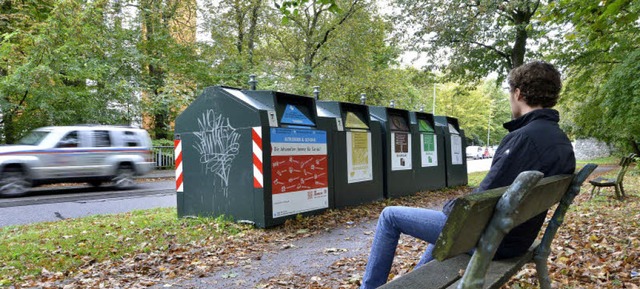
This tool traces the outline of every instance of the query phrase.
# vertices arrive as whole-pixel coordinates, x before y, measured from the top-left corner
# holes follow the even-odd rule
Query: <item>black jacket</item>
[[[545,177],[562,174],[572,174],[575,170],[575,158],[572,145],[566,135],[558,126],[559,114],[555,109],[537,109],[502,125],[511,133],[504,138],[495,154],[490,170],[479,186],[474,192],[478,192],[486,190],[510,185],[521,172],[529,170],[536,170],[542,172]],[[496,254],[495,259],[508,258],[521,255],[528,249],[535,239],[545,219],[546,211],[516,227],[504,238]],[[450,201],[445,206],[443,211],[448,215],[454,202]]]

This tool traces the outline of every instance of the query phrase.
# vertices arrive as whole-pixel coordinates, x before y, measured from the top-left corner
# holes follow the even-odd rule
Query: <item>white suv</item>
[[[146,130],[129,127],[86,125],[79,126],[68,126],[44,127],[34,130],[15,145],[0,146],[0,196],[16,196],[25,194],[31,186],[46,184],[68,182],[87,182],[94,186],[99,186],[104,182],[112,182],[118,188],[124,188],[131,187],[134,183],[133,176],[147,174],[153,167],[151,160],[151,141]]]

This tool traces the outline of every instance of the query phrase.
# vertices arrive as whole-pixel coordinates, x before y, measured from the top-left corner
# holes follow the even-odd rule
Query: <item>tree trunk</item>
[[[3,122],[2,120],[3,125],[4,141],[7,144],[14,144],[16,141],[15,123],[14,123],[12,114],[5,114],[3,117]]]
[[[631,139],[630,141],[631,147],[632,145],[633,153],[637,154],[636,155],[636,156],[640,156],[640,148],[638,142],[634,141],[636,140]]]
[[[248,61],[251,69],[253,68],[254,64],[253,58],[255,38],[256,31],[259,12],[260,8],[261,8],[262,0],[257,0],[253,2],[253,6],[251,9],[251,13],[249,26],[248,45]]]
[[[526,51],[526,43],[528,36],[526,29],[528,23],[523,15],[518,15],[516,19],[516,35],[514,44],[511,55],[511,65],[510,69],[516,68],[524,63],[524,58]]]
[[[238,52],[239,55],[242,55],[244,38],[244,22],[245,14],[241,6],[240,7],[241,4],[236,2],[234,5],[235,12],[236,18],[236,27],[238,32],[238,36],[236,40],[236,48]]]
[[[166,139],[168,136],[167,124],[169,108],[167,107],[159,107],[161,108],[156,108],[153,117],[153,127],[155,138],[162,139]],[[153,65],[149,65],[149,71],[152,83],[152,93],[153,101],[159,101],[160,89],[164,84],[164,71],[160,68]]]

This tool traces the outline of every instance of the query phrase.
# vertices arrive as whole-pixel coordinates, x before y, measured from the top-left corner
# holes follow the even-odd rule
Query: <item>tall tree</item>
[[[120,74],[109,60],[113,52],[109,50],[109,44],[116,40],[105,20],[109,5],[108,1],[90,1],[66,0],[53,2],[43,1],[13,1],[11,7],[14,17],[5,18],[9,31],[5,30],[0,50],[0,57],[3,61],[3,71],[0,83],[0,91],[4,97],[1,103],[4,141],[9,143],[13,142],[28,130],[38,126],[83,123],[118,123],[129,122],[131,114],[121,108],[127,107],[130,103],[120,98],[121,92],[116,95],[108,93],[115,91],[128,91],[126,78],[121,78]]]
[[[139,123],[142,110],[153,117],[152,133],[157,137],[170,137],[170,125],[175,117],[203,85],[212,82],[207,69],[212,63],[198,57],[198,47],[193,43],[195,35],[195,11],[189,1],[115,0],[66,0],[54,1],[40,0],[36,1],[4,1],[1,6],[0,29],[2,34],[0,50],[0,101],[3,141],[12,142],[27,130],[44,125],[58,125],[82,123],[125,124]],[[146,96],[145,106],[140,104],[140,92]]]
[[[315,70],[326,62],[329,58],[327,50],[336,34],[351,20],[358,11],[371,4],[363,0],[344,0],[341,4],[343,8],[339,13],[333,13],[332,6],[318,0],[312,0],[302,5],[283,22],[279,11],[272,11],[270,28],[268,33],[272,38],[268,45],[275,45],[280,48],[279,52],[273,56],[273,62],[284,61],[293,66],[295,77],[302,80],[302,85],[296,89],[298,93],[311,92],[311,81]]]
[[[212,40],[210,46],[205,49],[214,53],[218,63],[213,70],[218,75],[219,81],[226,85],[237,86],[246,86],[249,74],[255,73],[259,70],[261,41],[264,37],[265,15],[266,4],[261,0],[242,1],[238,0],[224,0],[220,1],[212,1],[205,3],[206,31],[210,32]]]
[[[526,58],[537,57],[528,47],[540,37],[543,28],[537,21],[539,8],[546,3],[540,0],[505,0],[499,1],[477,0],[472,1],[462,0],[435,0],[431,1],[409,0],[394,0],[394,6],[398,12],[394,19],[398,27],[404,34],[409,48],[421,52],[429,56],[428,61],[429,68],[446,72],[455,79],[466,80],[479,80],[492,72],[497,72],[501,80],[513,68],[523,64]]]
[[[177,115],[190,101],[197,93],[199,84],[208,83],[211,78],[207,76],[207,70],[211,63],[199,59],[198,48],[195,42],[196,30],[196,0],[139,0],[138,4],[128,4],[137,8],[138,17],[136,22],[141,28],[139,38],[135,42],[140,55],[137,59],[142,69],[140,82],[144,100],[144,109],[150,120],[149,126],[153,137],[160,139],[172,139],[171,126]]]
[[[564,97],[559,105],[568,118],[564,118],[564,127],[578,137],[595,137],[618,145],[625,150],[630,149],[640,154],[640,127],[633,124],[639,123],[637,117],[640,113],[640,107],[637,103],[640,74],[640,68],[637,64],[640,59],[640,28],[638,24],[640,12],[640,2],[627,0],[611,1],[578,1],[562,0],[549,6],[545,13],[547,21],[556,25],[559,29],[558,37],[549,40],[546,47],[563,67],[568,77],[565,83]]]
[[[37,80],[31,71],[41,64],[44,57],[36,58],[32,56],[32,49],[36,32],[40,23],[46,20],[53,7],[53,1],[27,1],[3,1],[0,5],[0,34],[1,38],[0,55],[0,92],[2,96],[0,100],[0,109],[2,113],[2,118],[0,122],[2,126],[2,142],[13,143],[19,137],[22,126],[19,118],[33,94],[31,83]]]
[[[167,73],[168,47],[175,46],[176,42],[171,33],[171,23],[177,19],[181,1],[174,0],[140,0],[138,11],[139,11],[140,23],[142,25],[141,38],[138,44],[144,56],[141,60],[143,69],[144,80],[144,87],[149,106],[148,107],[150,112],[152,135],[157,138],[165,139],[169,137],[170,121],[169,123],[170,102],[163,90],[166,83]]]
[[[387,105],[390,99],[399,100],[406,97],[408,103],[415,98],[403,91],[401,83],[408,84],[408,80],[402,79],[404,73],[394,68],[399,51],[389,36],[392,27],[390,23],[375,13],[375,5],[358,10],[353,16],[352,20],[344,23],[341,29],[336,30],[324,49],[319,55],[325,61],[314,69],[310,81],[311,85],[318,85],[322,90],[323,98],[351,102],[360,102],[360,93],[366,93],[369,104]],[[302,84],[306,86],[306,78]]]

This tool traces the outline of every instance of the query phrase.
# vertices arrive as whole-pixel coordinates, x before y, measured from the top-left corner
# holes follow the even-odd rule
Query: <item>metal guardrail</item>
[[[152,146],[152,158],[156,169],[174,169],[175,167],[174,146]]]

